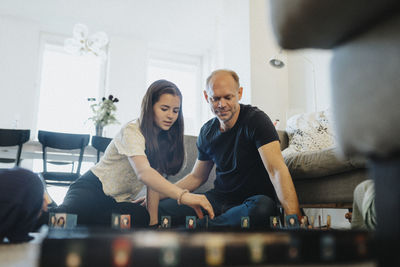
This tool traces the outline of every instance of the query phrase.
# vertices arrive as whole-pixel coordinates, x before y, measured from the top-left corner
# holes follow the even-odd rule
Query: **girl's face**
[[[162,94],[157,102],[153,105],[154,119],[155,124],[161,129],[166,131],[170,129],[177,119],[179,114],[181,102],[179,96],[174,95],[170,94]]]
[[[61,226],[64,225],[65,221],[63,217],[60,217],[57,223],[60,227]]]

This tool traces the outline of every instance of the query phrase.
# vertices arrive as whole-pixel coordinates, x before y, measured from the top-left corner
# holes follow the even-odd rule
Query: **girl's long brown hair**
[[[146,149],[146,154],[151,166],[162,174],[172,175],[177,173],[181,169],[184,159],[184,123],[182,111],[182,94],[175,84],[166,80],[157,80],[150,85],[142,101],[140,120],[140,129],[145,139]],[[171,94],[180,98],[180,107],[177,120],[175,122],[168,131],[160,130],[156,125],[154,121],[154,116],[153,107],[163,94]]]

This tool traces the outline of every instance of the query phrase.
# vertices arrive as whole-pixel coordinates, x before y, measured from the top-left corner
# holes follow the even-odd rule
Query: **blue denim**
[[[269,227],[269,217],[278,215],[278,209],[275,201],[270,197],[263,195],[255,195],[247,198],[242,201],[234,200],[227,198],[226,195],[219,193],[214,190],[210,190],[204,194],[210,202],[214,210],[215,216],[213,220],[207,218],[197,221],[197,228],[213,228],[230,227],[237,228],[241,226],[241,217],[250,217],[250,228],[254,228]],[[186,220],[186,216],[196,216],[195,212],[191,207],[184,205],[178,205],[176,200],[172,199],[165,199],[160,202],[159,207],[159,217],[164,216],[171,216],[171,224],[173,227],[185,225]],[[202,213],[206,214],[204,209]]]
[[[376,246],[378,254],[378,266],[400,266],[400,258],[398,254],[398,244],[400,237],[400,156],[398,154],[388,158],[372,158],[369,163],[370,176],[374,179],[375,185],[375,205],[377,217],[376,239],[377,241]]]

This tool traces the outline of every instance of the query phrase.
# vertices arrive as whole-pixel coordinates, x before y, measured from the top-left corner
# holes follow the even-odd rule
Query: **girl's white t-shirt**
[[[125,202],[135,199],[136,195],[140,192],[144,185],[137,177],[128,159],[130,157],[140,155],[146,156],[145,151],[145,139],[140,130],[139,120],[133,120],[124,125],[110,143],[100,161],[90,170],[98,177],[102,184],[104,193],[109,196],[113,197],[118,202]]]

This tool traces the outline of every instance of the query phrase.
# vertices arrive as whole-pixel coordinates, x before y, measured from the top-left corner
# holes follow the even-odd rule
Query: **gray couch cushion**
[[[288,135],[286,131],[282,130],[277,130],[278,135],[280,140],[280,146],[281,150],[283,150],[288,147],[289,141]]]
[[[174,183],[184,177],[192,171],[195,162],[197,158],[197,148],[196,144],[197,138],[196,136],[184,135],[185,156],[185,160],[181,170],[177,174],[173,176],[169,176],[168,179],[170,182]],[[200,193],[208,191],[214,187],[215,173],[215,165],[210,173],[209,178],[204,184],[195,191],[196,193]]]
[[[304,152],[296,152],[290,153],[285,155],[285,162],[288,167],[293,179],[313,178],[331,175],[341,173],[352,170],[352,169],[363,168],[365,167],[365,163],[351,159],[341,159],[336,156],[338,152],[338,148],[329,148],[318,151]]]

